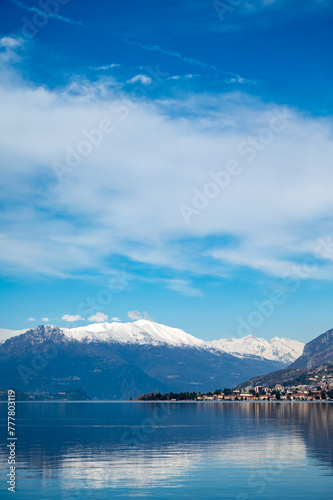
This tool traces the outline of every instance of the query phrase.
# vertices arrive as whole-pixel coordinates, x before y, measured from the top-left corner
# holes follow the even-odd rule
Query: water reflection
[[[312,498],[320,499],[331,498],[328,494],[333,485],[333,444],[332,439],[333,405],[326,403],[226,403],[222,404],[94,403],[44,404],[20,403],[17,419],[21,486],[17,490],[27,499],[32,497],[34,489],[40,488],[45,498],[130,498],[138,496],[153,498],[201,498],[280,498],[283,488],[289,492],[287,498]],[[0,467],[6,473],[6,452],[2,447]],[[1,405],[1,424],[5,424],[5,405]],[[292,490],[298,482],[298,489]]]

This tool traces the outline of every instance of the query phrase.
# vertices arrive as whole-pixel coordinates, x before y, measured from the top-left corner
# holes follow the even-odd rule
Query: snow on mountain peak
[[[60,341],[97,342],[101,342],[140,345],[186,347],[205,349],[211,351],[228,353],[239,358],[260,358],[279,362],[287,365],[292,363],[303,354],[304,343],[293,339],[275,337],[270,340],[255,337],[251,335],[241,338],[234,338],[215,340],[207,342],[193,336],[180,329],[171,327],[148,320],[143,319],[128,323],[112,322],[96,323],[81,327],[60,329],[51,325],[41,326],[26,332],[38,342],[42,338],[52,338],[57,334]],[[4,330],[3,340],[0,334],[0,345],[6,339],[24,332]]]
[[[184,346],[199,347],[207,347],[205,342],[179,329],[160,324],[147,320],[137,320],[139,321],[125,323],[113,322],[98,323],[86,326],[68,329],[64,328],[62,330],[67,338],[73,340],[84,341],[117,342],[126,344],[131,343],[146,345],[153,345],[166,344],[180,347]]]
[[[276,361],[287,364],[291,363],[301,356],[305,344],[299,341],[285,338],[274,337],[270,340],[254,337],[253,334],[245,337],[236,339],[222,339],[209,342],[212,347],[222,350],[228,353],[241,358],[244,357],[254,356]]]
[[[181,347],[193,347],[225,352],[240,358],[245,357],[258,357],[280,362],[286,364],[290,364],[300,356],[303,352],[304,344],[296,340],[275,337],[270,340],[255,337],[252,335],[237,339],[222,339],[209,342],[206,342],[187,333],[180,329],[167,326],[147,320],[142,319],[133,322],[123,323],[115,322],[98,323],[80,327],[68,329],[62,329],[66,337],[71,340],[97,342],[115,342],[124,344],[149,345],[167,345]]]

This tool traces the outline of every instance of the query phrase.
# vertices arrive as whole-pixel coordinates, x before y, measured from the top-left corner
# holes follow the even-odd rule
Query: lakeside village
[[[276,378],[266,383],[270,387],[260,386],[260,378],[253,379],[253,386],[244,387],[240,386],[234,389],[218,389],[213,392],[201,393],[194,392],[166,393],[162,394],[156,391],[138,396],[135,401],[194,401],[198,402],[211,401],[333,401],[333,364],[325,364],[305,370],[296,369],[279,377],[280,383],[276,383]],[[58,401],[93,401],[97,398],[91,398],[80,388],[75,388],[64,390],[51,394],[47,391],[37,391],[32,394],[20,392],[11,387],[11,389],[15,391],[16,401],[45,401],[49,400]],[[0,389],[0,401],[7,401],[8,393],[8,389]],[[285,381],[280,380],[285,376]],[[286,381],[286,375],[288,375],[288,381]],[[133,401],[130,397],[127,401]]]
[[[155,391],[149,394],[143,394],[136,398],[137,401],[333,401],[333,375],[318,375],[310,378],[311,385],[298,385],[286,386],[276,383],[274,387],[248,386],[241,389],[230,389],[226,388],[223,390],[219,389],[212,392],[205,393],[187,392],[162,394]]]

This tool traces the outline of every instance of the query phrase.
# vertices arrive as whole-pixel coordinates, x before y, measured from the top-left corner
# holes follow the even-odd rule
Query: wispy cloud
[[[85,321],[85,318],[84,318],[77,314],[77,315],[64,314],[61,319],[67,322]]]
[[[175,279],[171,279],[173,280],[167,280],[167,288],[174,291],[186,296],[196,297],[200,297],[202,296],[202,292],[192,286],[191,285],[188,280]]]
[[[24,41],[21,37],[5,36],[0,39],[0,64],[16,63],[21,60],[20,53],[21,50],[24,46]]]
[[[225,83],[232,84],[239,84],[244,85],[242,84],[249,85],[257,85],[259,82],[259,80],[253,80],[245,78],[238,76],[239,77],[235,77],[225,80]]]
[[[144,85],[150,85],[152,82],[152,78],[149,77],[143,74],[139,74],[135,76],[128,80],[127,79],[127,83],[132,84],[139,82],[143,84]]]
[[[0,96],[3,118],[0,128],[0,138],[3,202],[9,207],[0,214],[0,231],[8,236],[1,245],[1,266],[5,273],[34,273],[64,277],[77,275],[86,270],[102,274],[107,273],[108,264],[115,255],[144,266],[173,269],[172,277],[180,279],[165,284],[180,293],[195,293],[185,274],[203,273],[207,275],[220,276],[246,266],[274,276],[282,272],[291,261],[302,258],[304,245],[308,248],[317,237],[331,233],[333,204],[330,159],[333,153],[332,119],[308,116],[288,109],[290,124],[284,133],[272,135],[269,127],[271,120],[278,125],[285,114],[283,108],[237,92],[213,96],[190,94],[180,100],[150,101],[148,106],[138,100],[131,108],[130,93],[123,91],[120,95],[112,89],[101,97],[92,83],[77,81],[77,87],[84,86],[83,94],[73,94],[71,88],[51,89],[35,86],[16,76],[0,80]],[[91,131],[107,118],[115,124],[115,130],[73,169],[59,187],[51,162],[64,160],[69,150],[76,152],[81,141],[88,138],[80,131]],[[205,205],[204,192],[211,194],[212,172],[226,172],[231,160],[240,164],[241,174]],[[204,207],[186,225],[178,205],[198,203],[199,190]],[[323,263],[320,271],[333,278],[328,263]],[[236,242],[232,247],[223,241],[226,234]],[[41,193],[40,174],[46,180]],[[126,119],[120,119],[125,109]],[[10,182],[11,190],[4,188]]]
[[[95,67],[90,67],[88,68],[94,71],[106,71],[110,69],[117,68],[115,67],[120,67],[120,64],[116,63],[111,63],[113,64],[99,66]]]
[[[228,71],[222,70],[213,65],[209,64],[210,63],[203,62],[194,58],[184,56],[178,52],[170,51],[172,50],[167,50],[162,48],[158,45],[147,45],[140,42],[135,41],[124,38],[123,41],[130,44],[134,45],[149,51],[153,51],[157,52],[173,57],[175,57],[181,60],[190,64],[210,69],[218,73],[228,75],[235,77],[239,77],[239,75],[233,73]]]
[[[42,322],[49,322],[49,318],[47,317],[43,317],[41,318]]]
[[[174,75],[167,78],[169,80],[176,80],[191,79],[196,78],[201,76],[197,74],[187,74],[185,75]]]
[[[236,3],[225,1],[213,0],[213,6],[220,21],[220,29],[223,31],[253,29],[255,25],[267,27],[285,20],[287,16],[289,20],[315,15],[316,11],[320,12],[324,12],[331,16],[332,14],[332,4],[331,0],[256,0],[241,0]],[[243,22],[246,17],[251,17],[251,23]]]
[[[269,8],[284,9],[287,7],[292,7],[297,8],[301,6],[306,9],[331,8],[331,0],[298,0],[291,2],[288,0],[261,0],[249,1],[250,0],[242,2],[241,6],[247,11],[251,13],[255,13],[259,10]]]
[[[23,2],[19,0],[7,0],[7,1],[20,8],[24,10],[36,13],[40,15],[51,19],[55,19],[61,21],[71,24],[80,25],[78,26],[87,27],[80,21],[78,21],[72,20],[57,14],[50,14],[43,10],[38,8],[39,7],[31,6],[31,7],[27,5]]]

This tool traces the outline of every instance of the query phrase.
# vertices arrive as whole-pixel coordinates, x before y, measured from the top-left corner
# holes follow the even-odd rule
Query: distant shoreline
[[[302,404],[306,403],[311,404],[322,404],[333,403],[333,400],[327,400],[301,401],[297,400],[291,401],[269,401],[265,400],[249,401],[179,401],[138,401],[116,400],[95,400],[85,401],[76,400],[78,401],[70,400],[32,400],[30,401],[16,401],[16,403],[35,404],[43,404],[47,403],[54,404],[60,404],[66,403],[70,404],[75,403],[85,403],[89,404],[96,403],[117,403],[140,404],[207,404],[253,404],[257,403],[264,404]],[[7,401],[0,401],[0,404],[8,405]]]

